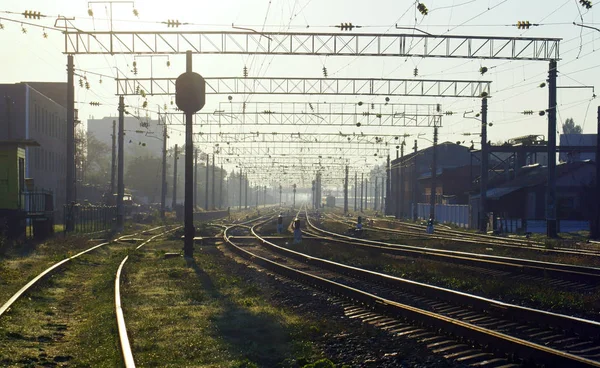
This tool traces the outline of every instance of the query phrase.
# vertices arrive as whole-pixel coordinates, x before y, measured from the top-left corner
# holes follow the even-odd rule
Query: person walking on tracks
[[[277,219],[277,233],[280,234],[283,232],[283,217],[281,213],[280,213]]]
[[[297,218],[295,218],[293,224],[294,244],[298,244],[301,243],[302,237],[301,224],[299,219]]]
[[[430,216],[428,221],[427,224],[427,228],[426,230],[427,234],[433,234],[434,232],[434,220],[433,216]]]

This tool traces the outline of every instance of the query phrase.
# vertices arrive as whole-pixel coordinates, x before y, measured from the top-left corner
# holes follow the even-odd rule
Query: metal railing
[[[19,198],[19,208],[26,212],[27,216],[43,215],[47,215],[54,212],[54,207],[53,194],[51,191],[41,190],[34,190],[36,191],[21,192]]]
[[[85,205],[75,204],[73,205],[64,205],[64,231],[67,232],[90,233],[111,230],[115,224],[117,213],[117,206],[91,205]]]

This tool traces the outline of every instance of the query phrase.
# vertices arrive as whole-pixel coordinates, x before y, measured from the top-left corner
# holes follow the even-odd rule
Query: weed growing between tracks
[[[115,244],[97,250],[92,254],[84,255],[67,265],[67,270],[44,281],[23,300],[17,302],[9,313],[0,320],[0,330],[5,332],[0,335],[0,366],[59,366],[63,364],[81,367],[118,367],[122,365],[118,343],[117,330],[114,309],[114,272],[130,247],[122,244]]]
[[[164,367],[199,366],[216,367],[254,367],[296,366],[296,357],[302,357],[309,361],[316,357],[309,340],[313,334],[319,333],[320,327],[304,321],[295,314],[270,304],[260,286],[246,281],[232,273],[225,267],[223,255],[212,247],[204,247],[192,261],[179,258],[164,259],[162,252],[181,248],[181,241],[170,241],[157,246],[157,251],[139,254],[133,257],[126,267],[123,291],[123,302],[130,340],[136,361],[140,366],[157,365]]]
[[[338,245],[328,242],[307,240],[298,245],[291,245],[290,248],[313,256],[412,280],[487,297],[513,304],[522,305],[595,320],[599,320],[598,315],[600,311],[600,293],[597,289],[591,293],[584,293],[568,290],[558,290],[554,287],[540,282],[528,281],[482,274],[474,270],[450,264],[422,259],[414,259],[384,254],[376,250],[358,249],[348,245]]]

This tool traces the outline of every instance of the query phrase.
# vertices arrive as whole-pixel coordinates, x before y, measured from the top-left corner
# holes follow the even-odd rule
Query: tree
[[[104,185],[109,185],[111,169],[110,171],[111,157],[111,149],[108,144],[105,143],[96,138],[93,133],[88,132],[86,137],[87,145],[86,143],[85,165],[84,163],[85,179],[88,184]]]
[[[571,118],[567,118],[565,122],[562,126],[563,132],[563,134],[582,134],[582,127],[578,125],[575,125],[574,120]]]
[[[87,148],[86,150],[87,141],[86,134],[84,130],[80,128],[75,130],[74,141],[75,149],[74,154],[74,158],[76,170],[76,174],[77,180],[84,180],[85,174],[86,154]]]
[[[147,196],[150,203],[156,203],[160,201],[162,168],[162,159],[160,158],[149,156],[139,156],[132,159],[126,170],[125,177],[127,188],[137,192],[135,196]]]

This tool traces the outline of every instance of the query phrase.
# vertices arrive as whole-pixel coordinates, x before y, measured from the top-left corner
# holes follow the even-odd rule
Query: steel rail
[[[122,270],[129,257],[127,255],[120,264],[117,270],[115,280],[115,309],[120,345],[124,362],[126,368],[135,368],[135,363],[128,336],[122,307],[120,291],[120,281]],[[179,226],[168,230],[160,234],[153,236],[136,247],[135,250],[139,250],[144,245],[159,237],[160,237],[183,227]]]
[[[80,252],[70,257],[64,259],[54,264],[43,271],[31,280],[15,293],[5,304],[0,307],[0,317],[2,317],[9,309],[26,291],[43,278],[61,266],[70,261],[96,249],[109,244],[123,239],[128,237],[135,236],[143,232],[143,230],[134,234],[125,235],[114,240],[102,243]],[[163,226],[161,226],[145,231],[152,231],[160,228]]]
[[[424,236],[428,239],[433,239],[446,240],[466,243],[481,244],[506,247],[511,248],[531,250],[547,253],[552,253],[567,254],[581,256],[600,256],[600,252],[586,249],[576,250],[565,248],[546,248],[541,242],[516,239],[500,239],[493,236],[482,234],[474,234],[446,229],[435,231],[439,234],[425,234],[424,232],[418,233],[419,236]],[[402,223],[398,223],[402,226],[414,229],[413,231],[373,226],[369,226],[370,229],[374,229],[378,231],[413,236],[417,234],[417,231],[425,230],[424,226]],[[459,238],[454,238],[450,236],[445,236],[444,231],[461,237]],[[336,221],[342,221],[351,222],[341,218],[335,219],[333,214],[330,218]]]
[[[600,367],[600,363],[595,361],[544,346],[442,315],[385,299],[376,295],[307,273],[270,260],[253,253],[234,244],[226,232],[236,226],[225,229],[223,236],[226,243],[231,245],[239,254],[264,267],[288,277],[302,281],[313,286],[319,287],[359,302],[389,315],[400,316],[425,323],[430,326],[463,336],[468,336],[482,345],[495,346],[502,346],[504,350],[515,353],[522,358],[534,359],[545,364],[549,367]],[[277,248],[289,255],[303,258],[305,262],[312,264],[325,265],[330,269],[335,268],[345,272],[349,270],[366,275],[377,275],[388,280],[408,281],[414,285],[419,285],[413,282],[348,266],[306,255],[280,247],[261,238],[251,227],[254,236],[264,244]],[[468,294],[446,290],[447,293],[454,293],[467,298]],[[434,288],[438,293],[441,288]],[[573,317],[563,316],[567,318]]]
[[[565,315],[507,303],[458,291],[401,278],[373,271],[366,270],[311,256],[279,246],[262,238],[252,227],[251,232],[261,243],[267,245],[274,250],[292,258],[339,272],[353,275],[360,278],[378,278],[380,282],[394,285],[425,296],[439,298],[440,294],[447,300],[460,303],[481,310],[499,310],[516,315],[525,320],[546,323],[548,318],[553,318],[557,326],[565,330],[572,330],[581,333],[585,332],[589,336],[593,338],[600,336],[600,322]]]
[[[489,255],[414,246],[402,244],[397,244],[365,239],[360,239],[329,231],[319,228],[312,224],[307,216],[307,222],[311,228],[318,232],[326,234],[334,238],[343,239],[357,245],[366,246],[390,253],[399,254],[413,257],[417,256],[437,260],[475,266],[492,268],[505,271],[525,273],[534,275],[555,277],[567,280],[596,284],[600,283],[600,268],[589,267],[557,263],[539,261],[524,259]]]
[[[565,253],[570,253],[578,255],[581,254],[588,255],[600,255],[600,251],[596,251],[591,249],[584,249],[574,250],[569,248],[559,247],[550,249],[546,248],[544,243],[540,241],[528,240],[511,238],[509,239],[502,239],[492,235],[477,233],[470,233],[458,230],[448,228],[437,230],[438,232],[451,234],[463,237],[468,237],[475,240],[482,239],[486,239],[491,241],[490,244],[496,244],[496,242],[502,242],[518,244],[531,247],[533,249],[552,252],[553,251]],[[425,226],[403,222],[395,222],[400,225],[417,230],[425,229]],[[393,224],[394,222],[387,219],[382,219],[382,220]],[[398,229],[389,229],[391,230],[402,231]],[[387,228],[380,228],[385,230]]]

